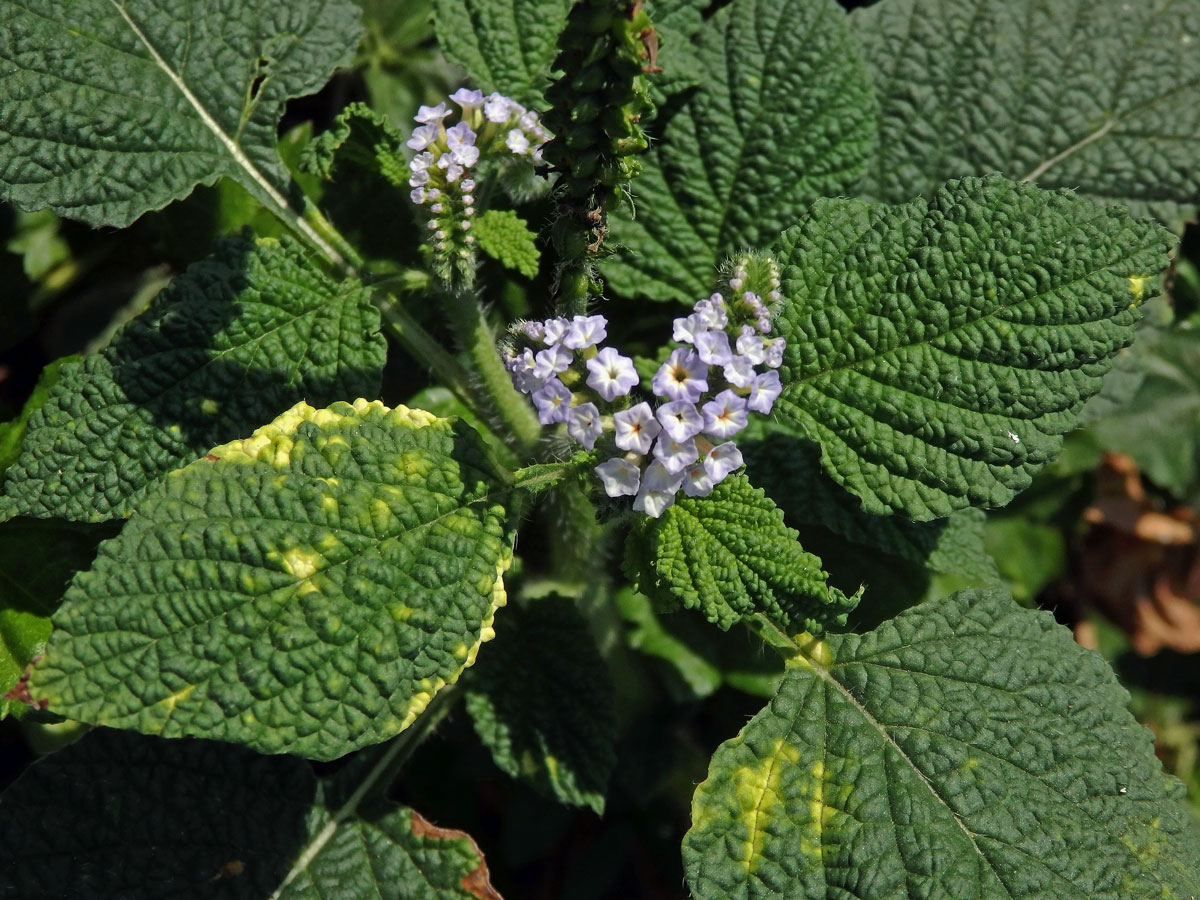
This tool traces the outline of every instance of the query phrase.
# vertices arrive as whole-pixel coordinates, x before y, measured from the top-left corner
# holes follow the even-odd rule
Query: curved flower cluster
[[[608,329],[604,316],[580,316],[523,323],[522,336],[542,349],[512,350],[507,363],[516,388],[531,395],[543,425],[566,423],[568,435],[590,451],[607,431],[615,448],[621,452],[595,468],[608,497],[634,496],[633,508],[656,518],[673,503],[679,490],[692,497],[706,497],[721,480],[742,466],[742,455],[731,438],[746,427],[749,412],[769,413],[782,388],[777,369],[781,364],[786,341],[766,337],[771,327],[769,309],[757,293],[746,291],[730,302],[719,292],[696,303],[690,315],[674,320],[673,337],[679,343],[651,380],[650,389],[658,400],[655,407],[644,401],[630,405],[628,395],[640,381],[632,360],[610,347],[600,348]],[[601,414],[602,407],[614,410],[610,415]],[[736,269],[730,284],[739,280]],[[590,391],[581,390],[580,379]]]
[[[455,243],[472,244],[475,238],[469,234],[475,210],[473,169],[482,156],[501,151],[519,156],[529,156],[536,162],[541,160],[541,146],[552,136],[541,126],[536,113],[495,92],[485,97],[481,91],[461,88],[448,98],[461,108],[460,121],[447,128],[444,121],[452,114],[445,101],[434,107],[421,106],[414,119],[418,123],[406,144],[418,153],[410,163],[410,195],[413,202],[426,208],[430,216],[428,227],[433,235],[435,251],[442,253],[452,249]]]

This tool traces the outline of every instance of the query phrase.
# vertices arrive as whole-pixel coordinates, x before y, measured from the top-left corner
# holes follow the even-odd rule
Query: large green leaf
[[[413,810],[383,802],[364,805],[361,798],[379,783],[380,768],[362,774],[352,764],[331,781],[317,782],[307,764],[291,756],[264,757],[242,748],[208,741],[170,741],[101,729],[32,766],[4,795],[0,810],[0,896],[33,900],[161,900],[167,896],[176,900],[315,900],[334,897],[360,900],[499,900],[478,847],[465,833],[435,827]],[[359,790],[349,796],[339,781]],[[341,775],[352,768],[353,782]],[[50,802],[68,796],[71,803]]]
[[[759,441],[738,441],[746,459],[748,473],[783,510],[786,522],[800,530],[815,528],[827,530],[871,552],[882,552],[939,573],[956,573],[986,581],[998,579],[996,565],[984,547],[984,512],[972,509],[961,510],[946,518],[927,522],[914,522],[902,515],[882,516],[864,512],[858,499],[827,476],[820,468],[818,454],[799,447],[785,434],[771,433]]]
[[[78,356],[68,356],[53,361],[44,368],[32,393],[23,406],[21,413],[15,419],[0,423],[0,486],[3,486],[4,474],[19,458],[21,446],[29,427],[29,421],[33,414],[45,404],[53,387],[57,383],[63,364],[79,360]]]
[[[656,299],[692,300],[710,291],[713,266],[734,250],[763,246],[796,220],[816,197],[844,194],[862,175],[871,151],[874,126],[869,75],[850,36],[844,13],[834,0],[738,0],[717,13],[702,29],[697,52],[704,78],[698,88],[684,99],[661,110],[654,128],[662,140],[646,158],[645,170],[633,184],[636,216],[612,219],[613,237],[624,249],[603,268],[618,292]]]
[[[826,625],[842,622],[855,601],[829,586],[819,560],[801,548],[795,531],[784,525],[782,513],[762,491],[752,486],[743,474],[729,477],[704,498],[682,498],[658,518],[641,517],[627,539],[626,567],[641,591],[662,601],[700,610],[711,622],[726,630],[740,620],[761,618],[786,631],[819,631]]]
[[[150,309],[122,329],[108,347],[90,358],[63,366],[49,398],[31,419],[18,462],[7,474],[0,515],[54,516],[89,521],[128,515],[164,473],[187,463],[217,443],[244,435],[301,399],[323,405],[345,397],[376,395],[387,348],[369,292],[353,279],[338,284],[323,274],[295,244],[264,240],[256,245],[237,239],[223,243],[214,256],[193,266],[157,297]]]
[[[902,512],[916,520],[939,518],[963,507],[1005,505],[1059,449],[1084,400],[1096,392],[1115,352],[1132,340],[1140,302],[1154,294],[1174,238],[1157,224],[1133,220],[1121,209],[1097,206],[1063,191],[1052,192],[994,177],[951,182],[928,199],[894,206],[847,199],[816,202],[807,220],[784,233],[773,248],[783,268],[785,306],[776,325],[788,342],[782,373],[784,391],[774,408],[795,432],[821,445],[823,467],[872,513]]]
[[[434,0],[434,21],[440,44],[447,57],[464,68],[478,87],[487,92],[496,91],[527,105],[538,104],[548,83],[549,70],[554,58],[556,41],[566,22],[572,0]]]
[[[46,208],[91,224],[124,227],[143,213],[187,196],[198,183],[212,184],[222,177],[232,178],[333,257],[337,255],[295,210],[288,173],[276,154],[276,128],[286,100],[321,88],[336,66],[349,63],[361,32],[359,10],[348,0],[306,0],[268,5],[239,0],[1,0],[0,5],[0,66],[5,82],[5,101],[0,107],[0,195],[24,209]]]
[[[854,14],[851,20],[873,70],[880,108],[877,157],[862,188],[872,198],[898,203],[935,190],[945,179],[998,172],[1049,187],[1069,187],[1098,202],[1128,205],[1137,215],[1154,215],[1176,227],[1200,208],[1200,176],[1194,149],[1200,141],[1200,0],[886,0]]]
[[[503,504],[509,478],[493,464],[479,436],[462,422],[361,400],[318,410],[301,403],[244,441],[229,443],[167,478],[144,501],[117,538],[102,545],[94,568],[76,578],[54,620],[55,630],[30,682],[31,694],[54,711],[75,719],[169,736],[188,734],[239,742],[267,752],[290,752],[328,760],[406,729],[443,686],[456,680],[492,633],[492,615],[506,600],[501,576],[511,559],[513,515]]]
[[[564,803],[591,807],[598,813],[603,813],[607,784],[616,760],[614,744],[616,732],[612,682],[587,626],[568,598],[550,596],[504,613],[498,637],[468,678],[466,704],[478,735],[492,753],[497,765],[512,777],[527,777],[539,791]]]
[[[1077,646],[1049,613],[1023,610],[999,591],[970,591],[911,609],[866,635],[835,635],[794,658],[775,698],[737,736],[718,750],[693,800],[692,825],[683,849],[687,877],[696,899],[869,897],[873,900],[1054,898],[1058,900],[1126,900],[1192,897],[1200,880],[1200,848],[1179,782],[1163,773],[1150,735],[1126,710],[1128,696],[1100,657]]]
[[[14,709],[13,699],[4,697],[18,682],[33,659],[42,652],[52,629],[50,617],[57,607],[72,575],[91,564],[101,540],[117,533],[112,525],[87,526],[76,523],[22,518],[0,523],[0,719]],[[17,704],[14,711],[23,709]]]

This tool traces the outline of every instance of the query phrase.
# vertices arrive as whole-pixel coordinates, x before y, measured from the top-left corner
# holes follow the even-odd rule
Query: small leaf
[[[564,803],[589,807],[602,814],[607,784],[616,760],[614,745],[616,730],[612,681],[584,620],[567,599],[553,595],[505,612],[497,639],[470,675],[465,703],[481,741],[489,748],[497,765],[512,777],[527,777],[539,791]]]
[[[198,457],[216,443],[243,435],[301,399],[324,404],[345,396],[376,395],[387,348],[369,292],[356,281],[332,282],[294,243],[223,241],[214,256],[193,266],[159,295],[148,310],[121,330],[105,350],[80,362],[67,362],[44,405],[32,417],[19,460],[7,474],[0,515],[55,516],[91,522],[130,514],[161,475]]]
[[[874,125],[869,76],[852,39],[841,7],[833,0],[738,0],[717,12],[702,30],[697,51],[703,78],[698,89],[676,107],[662,109],[653,128],[662,140],[646,157],[644,172],[632,184],[636,216],[611,219],[613,240],[624,249],[603,267],[614,289],[628,295],[691,301],[710,292],[713,267],[732,251],[766,244],[802,214],[816,197],[843,194],[863,175],[871,150]]]
[[[936,519],[968,506],[1001,506],[1029,484],[1034,473],[1056,456],[1084,401],[1097,391],[1115,353],[1132,340],[1140,303],[1153,294],[1174,239],[1164,228],[1059,192],[1044,191],[997,177],[951,182],[930,198],[895,207],[845,199],[818,201],[806,221],[784,233],[773,248],[782,266],[785,303],[777,329],[788,341],[782,373],[784,390],[775,408],[792,432],[822,446],[822,466],[872,514],[901,512],[916,520]]]
[[[1068,187],[1097,202],[1125,205],[1138,216],[1153,215],[1177,228],[1200,207],[1200,172],[1195,164],[1195,148],[1200,139],[1200,1],[1191,0],[1157,3],[1108,0],[888,0],[855,12],[850,19],[873,71],[880,108],[877,156],[861,190],[873,198],[894,203],[933,193],[945,179],[996,172],[1051,188]]]
[[[171,736],[188,734],[239,742],[266,752],[290,752],[325,760],[386,739],[407,728],[442,687],[455,681],[492,634],[492,616],[506,600],[501,576],[511,560],[512,516],[502,504],[509,476],[495,467],[477,434],[456,420],[360,400],[316,410],[302,402],[248,439],[227,444],[162,480],[114,540],[103,544],[93,569],[76,577],[58,614],[45,657],[34,670],[29,689],[53,711],[79,720]]]
[[[626,568],[640,590],[654,598],[700,610],[709,620],[725,631],[738,621],[762,616],[783,630],[819,632],[826,625],[842,622],[855,601],[828,586],[819,560],[799,547],[796,532],[783,524],[783,515],[762,491],[751,486],[743,474],[726,478],[707,498],[682,498],[656,519],[643,516],[630,533],[626,548]]]
[[[338,255],[292,208],[288,174],[276,152],[276,128],[286,100],[318,90],[337,66],[349,64],[361,31],[359,10],[349,0],[304,0],[267,7],[244,0],[4,0],[0,5],[0,56],[5,68],[6,101],[0,114],[0,195],[23,209],[49,208],[92,225],[126,226],[141,215],[187,196],[198,183],[213,185],[220,177],[231,177],[333,259]]]
[[[565,26],[572,0],[434,0],[434,20],[440,46],[448,59],[465,69],[476,85],[486,93],[496,91],[526,105],[540,104],[554,58],[557,38]]]
[[[1175,329],[1158,335],[1136,360],[1139,370],[1145,374],[1139,390],[1130,404],[1092,425],[1105,448],[1131,456],[1150,479],[1180,499],[1189,498],[1200,488],[1200,333],[1190,329]]]
[[[36,900],[87,898],[91,900],[198,900],[217,897],[233,900],[264,900],[283,877],[305,838],[306,817],[315,795],[314,779],[307,763],[287,756],[267,758],[238,747],[206,741],[163,741],[101,728],[34,764],[4,793],[0,823],[0,896]]]
[[[528,278],[536,278],[539,269],[540,253],[536,245],[536,236],[529,228],[527,222],[512,211],[489,210],[476,219],[473,231],[480,249],[507,268],[514,270]]]
[[[18,519],[0,523],[0,720],[12,709],[19,713],[22,708],[4,697],[18,682],[33,659],[41,653],[52,630],[50,616],[56,610],[72,576],[92,563],[101,540],[117,533],[113,526],[86,526],[74,523],[29,519]]]
[[[911,609],[866,635],[834,635],[794,658],[775,698],[737,736],[719,748],[693,800],[692,825],[682,847],[686,874],[696,900],[852,896],[883,900],[932,897],[978,900],[1054,897],[1058,900],[1129,900],[1191,896],[1200,880],[1200,845],[1178,781],[1162,772],[1150,735],[1127,711],[1128,696],[1100,657],[1079,647],[1049,613],[1023,610],[1000,591],[967,591]]]

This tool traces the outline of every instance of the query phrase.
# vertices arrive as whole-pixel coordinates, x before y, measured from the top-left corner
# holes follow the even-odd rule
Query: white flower
[[[723,390],[711,401],[705,404],[702,409],[705,433],[719,440],[727,439],[746,427],[747,421],[747,401],[730,390]]]
[[[713,480],[708,474],[702,463],[695,463],[685,469],[682,490],[688,497],[705,497],[712,493],[714,486]]]
[[[730,441],[716,446],[711,449],[703,462],[705,469],[715,484],[723,480],[727,475],[741,467],[743,463],[742,455],[734,443]]]
[[[633,509],[656,518],[674,503],[676,494],[683,480],[683,473],[670,473],[656,460],[651,462],[643,475],[639,491],[633,503]]]
[[[778,338],[766,344],[765,361],[770,368],[779,368],[783,360],[783,355],[786,345],[786,340],[782,338]]]
[[[475,165],[480,155],[478,147],[474,146],[476,134],[466,122],[460,122],[447,131],[447,146],[453,161],[465,166]]]
[[[571,398],[571,392],[556,378],[552,378],[540,389],[532,395],[533,402],[537,406],[539,421],[544,425],[556,424],[565,421]]]
[[[658,396],[667,397],[673,400],[685,400],[695,403],[708,388],[707,377],[707,368],[693,351],[683,346],[674,350],[652,379],[652,391]]]
[[[462,175],[464,170],[461,164],[453,160],[452,154],[443,154],[437,161],[438,167],[446,171],[446,181],[450,183],[456,182]]]
[[[634,511],[644,512],[648,517],[659,518],[665,510],[674,504],[676,497],[675,491],[666,492],[652,491],[647,491],[643,488],[638,494],[633,503],[632,507]]]
[[[411,136],[405,144],[409,147],[416,150],[423,150],[438,139],[438,127],[430,124],[428,125],[421,125],[414,129]]]
[[[640,470],[638,466],[627,460],[620,458],[613,458],[598,466],[594,470],[600,478],[606,494],[610,497],[617,497],[625,495],[632,496],[637,494],[640,484]]]
[[[612,402],[616,397],[626,395],[640,381],[631,359],[621,355],[613,347],[606,347],[585,363],[589,372],[587,383],[594,390],[607,402]]]
[[[587,450],[592,450],[596,440],[602,432],[599,412],[594,403],[588,402],[570,408],[567,413],[567,429],[570,436],[577,441]]]
[[[661,431],[661,426],[655,418],[647,402],[642,402],[630,408],[614,414],[615,443],[618,448],[644,455],[649,453],[654,440]]]
[[[578,315],[574,317],[570,326],[562,339],[562,344],[569,348],[579,350],[594,346],[602,341],[606,335],[606,319],[603,315],[587,316]]]
[[[529,150],[530,144],[527,136],[519,129],[513,129],[509,131],[505,141],[507,147],[515,154],[519,155],[524,154]]]
[[[703,429],[703,419],[693,403],[685,400],[677,400],[661,405],[656,411],[656,417],[672,440],[679,442],[685,441],[700,433]]]
[[[461,183],[460,187],[464,194],[469,194],[473,192],[475,188],[475,181],[469,178],[464,178]]]
[[[486,99],[484,103],[484,114],[486,119],[491,122],[498,123],[506,122],[511,117],[513,103],[510,99],[498,93],[493,92]]]
[[[477,90],[472,91],[465,88],[460,88],[449,98],[465,110],[469,110],[481,106],[484,101],[483,95],[481,91]]]
[[[530,339],[539,342],[543,340],[545,333],[545,326],[543,322],[528,320],[521,323],[521,331]]]
[[[410,193],[410,198],[413,203],[419,205],[423,204],[426,198],[426,189],[422,186],[417,186]],[[439,211],[435,209],[434,212]]]
[[[764,373],[757,375],[752,384],[747,403],[749,409],[764,414],[769,414],[782,389],[779,374],[774,370],[770,370]]]
[[[449,111],[444,102],[441,102],[436,107],[420,106],[417,114],[414,118],[418,123],[427,124],[436,124],[449,115]]]
[[[661,463],[665,470],[672,475],[682,473],[685,468],[696,461],[699,454],[695,441],[691,438],[681,441],[675,441],[666,433],[660,434],[653,451],[654,458]]]
[[[766,354],[763,338],[750,326],[744,326],[741,335],[737,338],[736,345],[737,353],[745,357],[754,365],[762,364],[765,360]]]
[[[705,331],[704,327],[700,322],[698,316],[694,314],[686,317],[676,318],[673,322],[673,330],[672,335],[673,339],[682,343],[693,343],[697,334]]]

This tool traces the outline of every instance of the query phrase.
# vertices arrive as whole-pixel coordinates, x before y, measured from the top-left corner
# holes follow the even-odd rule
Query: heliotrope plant
[[[686,0],[435,0],[440,48],[470,79],[454,92],[412,98],[411,123],[353,103],[289,170],[276,151],[285,101],[314,91],[355,56],[364,9],[348,0],[303,0],[273,8],[236,0],[0,0],[0,195],[15,205],[116,228],[224,179],[278,221],[222,239],[92,355],[52,365],[22,418],[0,427],[0,583],[29,585],[0,599],[0,712],[101,727],[32,766],[0,799],[0,895],[17,897],[236,896],[497,897],[477,844],[387,799],[397,770],[459,700],[498,767],[563,803],[604,811],[618,732],[634,646],[667,662],[698,698],[724,682],[765,692],[768,705],[716,751],[693,800],[682,865],[694,897],[1186,898],[1200,894],[1200,847],[1178,782],[1164,774],[1111,671],[1048,615],[1013,603],[983,546],[979,508],[1003,506],[1055,457],[1160,286],[1181,226],[1199,202],[1200,57],[1175,51],[1200,35],[1200,0],[1131,6],[1116,0],[886,0],[848,17],[833,0],[735,0],[716,9]],[[757,682],[702,659],[670,632],[671,611],[750,632],[780,663]],[[876,558],[956,577],[970,589],[915,598],[857,568]],[[843,548],[827,567],[801,543]],[[305,763],[355,755],[331,774]]]

